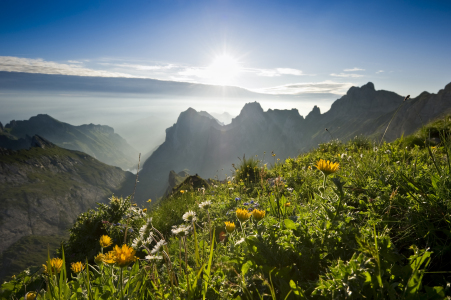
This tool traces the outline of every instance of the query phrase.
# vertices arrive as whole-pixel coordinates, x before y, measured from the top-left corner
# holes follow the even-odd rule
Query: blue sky
[[[0,71],[15,71],[92,76],[147,77],[156,79],[234,85],[265,93],[297,94],[308,93],[328,93],[337,99],[352,85],[358,86],[372,80],[377,89],[392,90],[402,95],[409,94],[416,96],[424,90],[436,92],[451,81],[451,1],[319,1],[217,0],[199,1],[195,0],[107,1],[17,1],[2,0],[0,4]]]

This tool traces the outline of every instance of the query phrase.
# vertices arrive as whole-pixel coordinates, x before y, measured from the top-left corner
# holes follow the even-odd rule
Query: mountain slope
[[[67,149],[81,151],[86,153],[107,164],[122,167],[124,170],[130,168],[137,163],[138,153],[122,137],[115,133],[113,128],[107,126],[90,124],[86,125],[74,126],[67,123],[61,122],[45,114],[40,114],[29,119],[30,120],[18,121],[14,120],[5,125],[5,130],[8,130],[9,134],[18,140],[25,139],[37,134],[47,139],[53,143],[59,146]],[[3,147],[18,149],[12,146],[10,147],[4,144]]]
[[[266,162],[273,163],[276,158],[284,158],[297,155],[332,139],[338,139],[345,141],[362,134],[380,140],[390,120],[394,117],[385,138],[390,141],[404,134],[409,134],[418,129],[421,125],[451,110],[451,83],[437,94],[424,93],[403,103],[404,97],[392,92],[375,89],[374,84],[370,82],[364,86],[350,88],[346,95],[334,102],[330,110],[322,115],[317,106],[304,118],[296,109],[288,110],[269,110],[265,112],[257,102],[246,104],[238,116],[228,125],[222,126],[215,120],[191,108],[180,114],[176,124],[166,130],[166,140],[145,162],[140,177],[141,184],[137,189],[137,199],[142,201],[146,199],[162,196],[165,191],[167,175],[170,171],[188,169],[191,175],[197,173],[203,178],[216,177],[222,179],[232,174],[232,164],[239,164],[239,158],[245,154],[248,158],[257,155],[261,156],[266,152]],[[274,152],[277,157],[271,158],[269,152]]]
[[[134,181],[134,175],[129,172],[124,172],[120,168],[107,165],[82,152],[67,150],[54,145],[39,136],[33,136],[32,141],[32,147],[28,150],[13,151],[0,148],[0,253],[6,250],[21,239],[30,236],[60,236],[67,235],[66,231],[79,214],[95,206],[97,202],[105,202],[113,193],[126,196],[132,193]],[[2,257],[0,277],[4,275],[4,271],[14,265],[14,261],[7,261]]]

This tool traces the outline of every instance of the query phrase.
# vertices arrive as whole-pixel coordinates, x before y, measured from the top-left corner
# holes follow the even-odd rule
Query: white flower
[[[189,222],[194,222],[196,219],[196,213],[192,211],[189,211],[185,213],[182,217],[184,221]]]
[[[145,259],[150,260],[160,260],[164,258],[162,256],[152,255],[147,255],[145,258]]]
[[[288,191],[291,192],[295,189],[292,188],[287,188]]]
[[[199,207],[202,209],[208,209],[210,208],[212,203],[210,202],[212,201],[207,200],[209,201],[205,201],[199,204]]]
[[[158,242],[157,243],[151,251],[151,254],[155,254],[163,250],[163,246],[167,244],[165,240],[164,241],[163,239]]]
[[[191,228],[190,226],[182,225],[181,224],[178,228],[176,227],[175,227],[171,230],[174,235],[183,236],[184,236],[188,235]]]
[[[342,159],[348,155],[346,153],[342,153],[344,154],[341,154],[341,157]]]
[[[139,238],[135,238],[132,243],[132,247],[136,249],[138,249],[142,244],[142,240]]]
[[[360,154],[360,158],[363,158],[363,154]]]

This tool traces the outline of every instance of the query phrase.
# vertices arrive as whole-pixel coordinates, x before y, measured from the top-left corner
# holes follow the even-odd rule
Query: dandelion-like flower
[[[239,222],[243,222],[249,219],[251,214],[245,209],[237,209],[236,212],[236,214],[237,218],[241,221]]]
[[[102,235],[100,239],[100,246],[103,248],[110,247],[108,246],[112,245],[112,240],[109,236],[105,235]]]
[[[147,208],[143,208],[145,209],[141,210],[145,213],[147,212]]]
[[[285,207],[289,207],[292,205],[290,204],[292,203],[288,202],[284,204]]]
[[[182,217],[185,222],[194,222],[196,219],[196,213],[192,211],[189,211],[185,213]]]
[[[37,296],[37,293],[35,292],[28,292],[25,296],[25,298],[23,299],[28,300],[35,300]]]
[[[326,162],[325,160],[321,159],[315,164],[316,168],[322,172],[323,172],[324,175],[327,176],[331,174],[336,172],[339,168],[339,163],[335,163],[328,161]]]
[[[47,265],[50,265],[52,273],[53,274],[59,273],[60,272],[63,265],[63,263],[62,259],[58,258],[53,258],[50,260],[50,264],[47,260],[46,264],[43,264],[45,274],[46,273],[48,272],[47,267]]]
[[[205,201],[199,204],[199,207],[202,209],[208,209],[210,208],[212,204],[211,201],[207,200],[209,201]]]
[[[181,192],[182,194],[186,192],[184,190],[180,190],[180,194]]]
[[[259,221],[265,217],[266,212],[263,210],[254,209],[252,212],[252,214],[255,220],[258,221]]]
[[[163,239],[158,242],[157,243],[151,251],[151,254],[155,254],[161,252],[159,251],[163,251],[163,246],[164,246],[168,243]]]
[[[235,224],[233,222],[229,222],[227,221],[225,222],[226,230],[228,233],[232,233],[235,229]]]
[[[149,203],[153,200],[150,199],[148,199],[147,202]]]
[[[107,264],[114,264],[116,261],[115,251],[109,251],[109,252],[105,254],[102,258],[102,261]]]
[[[77,263],[71,263],[71,269],[74,273],[78,273],[82,272],[85,266],[80,262],[75,262]]]
[[[120,247],[116,245],[114,248],[115,256],[115,261],[118,266],[122,268],[122,267],[126,267],[128,265],[132,262],[136,261],[138,259],[135,255],[135,250],[131,247],[130,247],[125,244]]]
[[[98,255],[94,257],[94,260],[97,265],[101,265],[103,263],[103,259],[105,256],[104,254],[100,253]]]

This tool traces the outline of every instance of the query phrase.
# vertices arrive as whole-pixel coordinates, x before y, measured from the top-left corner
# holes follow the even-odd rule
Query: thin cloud
[[[140,77],[124,73],[103,71],[104,70],[96,70],[85,68],[72,64],[72,65],[43,60],[39,58],[35,59],[24,58],[5,56],[0,56],[0,71],[32,73],[67,75],[80,76],[97,77],[115,77],[138,78]]]
[[[384,70],[380,70],[375,73],[378,74],[385,72],[384,71]]]
[[[143,71],[149,71],[164,70],[168,70],[180,67],[173,64],[161,65],[153,65],[139,64],[119,63],[97,63],[100,65],[114,67],[125,68],[138,70]]]
[[[295,69],[289,68],[285,68],[265,69],[254,69],[250,68],[246,71],[256,73],[257,76],[272,77],[278,77],[284,75],[288,75],[301,76],[305,75],[302,70]]]
[[[357,78],[365,76],[360,74],[345,73],[341,73],[337,74],[334,73],[330,74],[330,76],[336,77],[353,78]]]
[[[342,71],[348,72],[363,71],[365,71],[365,69],[362,69],[360,68],[355,67],[351,69],[345,69]]]
[[[330,81],[322,81],[324,82],[297,83],[293,84],[289,84],[266,88],[255,90],[254,91],[262,93],[272,94],[295,95],[307,94],[312,93],[328,93],[340,95],[345,94],[348,89],[355,84],[349,83],[341,83]]]

